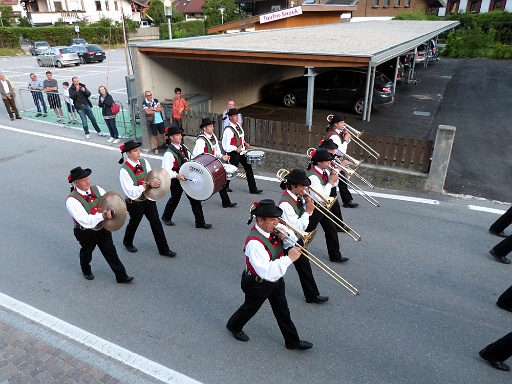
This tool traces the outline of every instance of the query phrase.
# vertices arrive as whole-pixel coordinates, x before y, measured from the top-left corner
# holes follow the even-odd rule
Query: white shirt
[[[7,80],[2,80],[0,81],[4,89],[4,91],[6,94],[10,94],[10,92],[9,85]]]
[[[333,141],[334,143],[338,145],[338,150],[345,154],[347,152],[347,148],[350,141],[351,140],[346,141],[343,143],[341,142],[341,138],[340,136],[342,131],[338,129],[335,129],[335,131],[337,134],[338,135],[333,135],[330,137]]]
[[[140,197],[145,190],[144,185],[139,185],[135,186],[131,177],[127,170],[121,167],[120,172],[120,183],[124,193],[130,199],[134,200]],[[144,169],[149,173],[152,168],[147,160],[143,159],[136,163],[127,158],[127,162],[134,167],[140,162],[144,161],[144,165],[145,165]]]
[[[281,217],[288,223],[294,227],[300,230],[304,230],[308,227],[310,214],[304,211],[301,217],[297,215],[294,209],[288,202],[284,201],[279,204],[279,207],[283,210],[283,214]],[[297,196],[289,190],[286,192],[295,200],[297,200]]]
[[[178,172],[173,171],[174,161],[175,163],[175,158],[171,150],[166,150],[163,157],[162,162],[162,168],[166,170],[169,174],[171,178],[172,179],[176,178]],[[168,144],[174,146],[174,147],[180,151],[181,151],[180,146],[172,143]],[[186,148],[182,148],[186,151],[187,152]]]
[[[338,181],[333,184],[327,183],[323,185],[318,177],[314,176],[309,176],[311,183],[310,187],[315,190],[322,194],[323,196],[328,197],[330,194],[332,187],[338,186]],[[311,196],[318,202],[325,202],[319,197],[315,193],[311,192]],[[321,170],[317,165],[313,167],[321,174],[323,174],[323,170]],[[326,170],[329,179],[330,174],[328,170]]]
[[[208,146],[203,136],[198,136],[198,137],[195,144],[192,155],[195,157],[201,154],[205,153],[204,148]],[[213,137],[216,141],[216,145],[212,145],[213,155],[218,158],[220,158],[223,156],[220,148],[219,141],[215,136],[214,134],[210,135],[207,134],[203,132],[202,135],[206,136],[210,141],[210,145]]]
[[[231,145],[231,139],[236,136],[233,130],[236,130],[236,125],[230,122],[228,125],[232,127],[232,129],[227,126],[224,130],[222,140],[222,146],[225,152],[228,153],[234,151],[238,148],[236,145]],[[239,123],[238,125],[242,133],[240,135],[242,143],[242,151],[245,151],[244,130]]]
[[[77,199],[73,197],[68,197],[66,200],[66,207],[68,211],[73,218],[77,222],[83,227],[89,229],[93,229],[97,225],[104,220],[103,214],[99,212],[95,214],[88,214],[81,202]],[[77,192],[82,195],[92,194],[93,192],[90,187],[86,192],[80,189],[75,187]],[[101,196],[105,195],[105,190],[98,186],[99,191]]]
[[[249,259],[250,263],[260,278],[273,282],[278,280],[285,275],[287,269],[292,263],[291,259],[287,256],[283,256],[275,260],[271,260],[268,253],[261,242],[257,240],[250,240],[245,247],[245,254]],[[263,236],[270,238],[270,233],[266,232],[256,224],[255,227]]]

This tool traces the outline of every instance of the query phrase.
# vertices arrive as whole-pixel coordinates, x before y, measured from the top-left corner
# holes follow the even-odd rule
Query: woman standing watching
[[[116,116],[112,112],[112,106],[114,103],[113,97],[109,94],[107,89],[103,86],[99,86],[98,91],[100,96],[98,105],[102,110],[102,114],[110,133],[110,137],[107,142],[116,144],[120,141],[117,128],[115,120]]]

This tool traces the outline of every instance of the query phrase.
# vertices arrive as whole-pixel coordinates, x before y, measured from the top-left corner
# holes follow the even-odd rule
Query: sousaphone
[[[144,195],[150,200],[158,200],[164,197],[168,192],[170,188],[171,183],[171,179],[169,173],[165,169],[161,168],[152,169],[147,175],[145,179],[148,183],[156,177],[160,182],[160,186],[156,188],[148,188],[144,191]]]
[[[112,191],[108,191],[103,195],[99,204],[99,208],[101,212],[109,210],[112,210],[112,218],[103,220],[102,226],[109,231],[113,232],[119,230],[124,224],[126,219],[127,211],[126,204],[124,199],[118,192]]]

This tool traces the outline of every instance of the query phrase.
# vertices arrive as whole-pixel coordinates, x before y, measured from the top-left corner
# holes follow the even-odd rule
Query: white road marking
[[[27,318],[77,342],[101,353],[124,364],[142,372],[166,383],[179,384],[199,384],[201,383],[189,377],[144,357],[94,335],[55,317],[4,294],[0,292],[0,305]]]
[[[492,208],[480,207],[481,206],[468,205],[468,208],[471,210],[481,211],[486,212],[500,214],[500,215],[506,212],[505,211],[505,210],[496,209]]]

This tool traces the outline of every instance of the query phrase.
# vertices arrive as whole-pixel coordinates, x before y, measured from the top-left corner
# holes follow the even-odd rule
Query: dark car
[[[72,38],[74,39],[69,39],[68,44],[68,46],[77,45],[84,45],[88,44],[86,40],[82,38]]]
[[[395,75],[396,65],[396,58],[390,60],[377,66],[376,69],[384,74],[388,78],[393,81]],[[406,83],[405,74],[404,64],[400,61],[398,63],[398,70],[396,74],[396,85],[403,85]]]
[[[50,44],[48,42],[44,41],[35,41],[30,47],[30,52],[32,55],[33,56],[41,55],[46,49],[50,48]]]
[[[329,106],[350,108],[358,115],[362,115],[364,110],[364,100],[367,74],[366,69],[330,69],[317,74],[315,79],[314,100],[314,104],[320,104]],[[275,85],[272,92],[272,98],[278,101],[287,107],[292,107],[297,105],[306,103],[308,79],[304,76],[300,76],[282,81]],[[373,97],[373,108],[384,108],[395,104],[393,83],[386,76],[377,71],[375,79]]]
[[[82,63],[101,62],[106,59],[105,53],[102,48],[96,45],[72,45],[71,47],[76,51],[80,59],[81,64]]]

